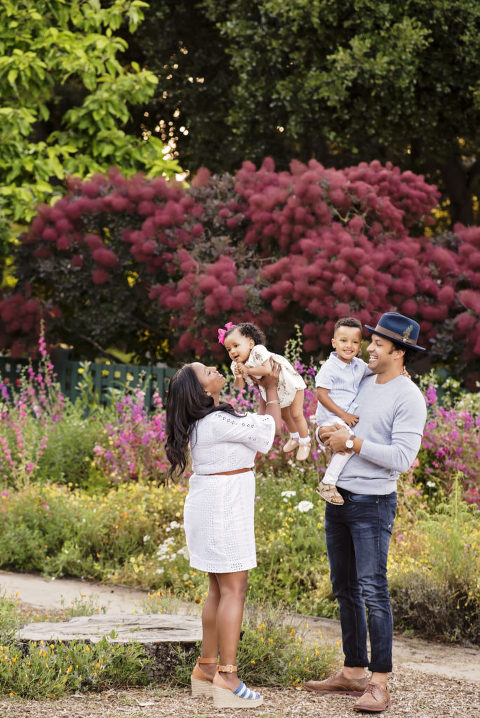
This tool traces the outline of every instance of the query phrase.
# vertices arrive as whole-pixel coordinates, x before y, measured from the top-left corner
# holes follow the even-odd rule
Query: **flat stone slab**
[[[14,634],[27,652],[29,643],[43,641],[48,644],[60,642],[83,641],[87,643],[95,643],[106,637],[109,642],[117,644],[140,643],[146,655],[152,658],[151,666],[145,670],[149,680],[158,680],[174,673],[175,667],[181,663],[178,648],[186,658],[198,653],[196,643],[202,639],[201,618],[191,616],[166,614],[140,614],[130,615],[120,614],[118,615],[96,615],[84,617],[76,617],[66,622],[37,622],[28,624]]]
[[[112,643],[128,643],[137,642],[145,645],[149,644],[170,643],[174,644],[195,643],[200,640],[202,635],[200,618],[191,616],[166,614],[136,614],[130,615],[121,614],[117,615],[98,615],[75,617],[66,622],[36,622],[26,625],[16,633],[16,637],[23,641],[39,641],[52,642],[59,641],[68,642],[74,640],[88,641],[94,643],[106,636]],[[116,632],[115,637],[111,637],[112,631]]]

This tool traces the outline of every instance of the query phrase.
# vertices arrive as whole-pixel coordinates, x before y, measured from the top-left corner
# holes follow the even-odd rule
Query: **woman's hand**
[[[244,377],[244,375],[248,373],[248,369],[247,368],[243,362],[237,362],[236,365],[236,370],[238,373],[238,375]]]
[[[236,378],[241,377],[243,377],[242,373],[237,362],[234,362],[233,365],[233,371],[234,375]]]
[[[256,378],[252,377],[255,383],[259,384],[266,389],[277,387],[279,379],[279,375],[281,370],[281,366],[276,362],[272,359],[270,359],[271,373],[267,374],[260,378]]]
[[[266,397],[265,406],[265,413],[271,415],[275,422],[275,434],[280,436],[282,428],[282,420],[281,415],[280,402],[278,397],[277,388],[281,366],[276,362],[271,359],[271,372],[261,378],[253,380],[264,388]]]

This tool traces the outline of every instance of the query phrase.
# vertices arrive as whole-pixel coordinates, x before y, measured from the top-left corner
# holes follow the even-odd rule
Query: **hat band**
[[[416,346],[417,343],[416,340],[409,338],[406,332],[403,335],[385,328],[381,325],[377,324],[377,326],[373,333],[376,333],[376,329],[381,333],[385,335],[394,340],[409,344]]]

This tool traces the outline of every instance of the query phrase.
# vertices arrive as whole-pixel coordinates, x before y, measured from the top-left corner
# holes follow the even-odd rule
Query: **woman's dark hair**
[[[225,335],[225,340],[231,332],[237,330],[244,336],[250,338],[254,341],[255,345],[266,345],[266,339],[265,335],[261,329],[254,324],[249,322],[243,322],[236,325],[227,331]]]
[[[183,473],[187,465],[188,457],[188,447],[195,422],[215,411],[222,411],[235,415],[239,415],[230,404],[222,403],[216,406],[212,397],[207,395],[191,365],[187,364],[177,371],[170,381],[166,406],[166,454],[171,466],[167,475],[167,479]]]

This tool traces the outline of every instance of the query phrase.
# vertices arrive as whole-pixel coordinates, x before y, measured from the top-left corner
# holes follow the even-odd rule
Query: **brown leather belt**
[[[251,471],[253,470],[253,467],[249,467],[240,469],[235,470],[227,471],[216,472],[212,474],[205,474],[208,475],[233,475]]]

